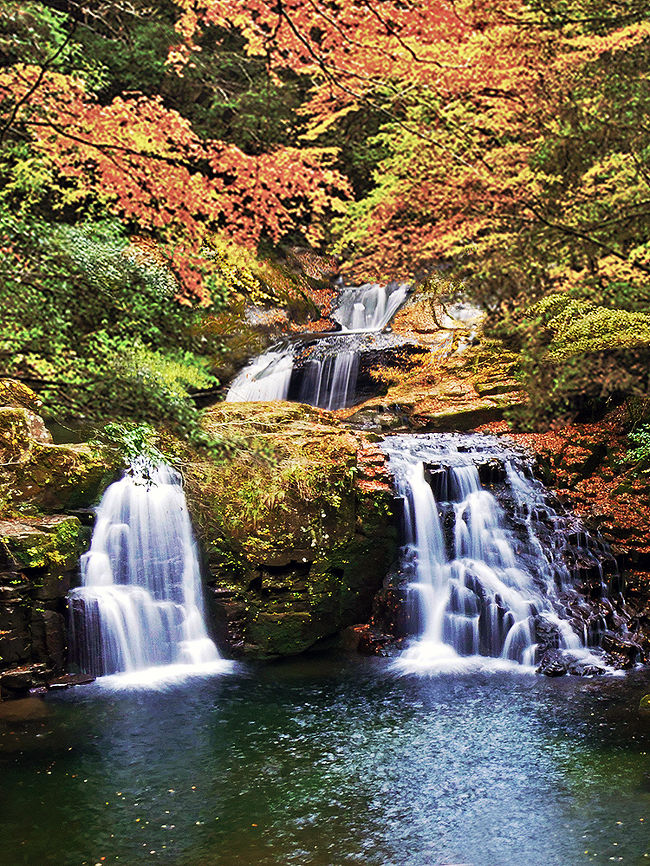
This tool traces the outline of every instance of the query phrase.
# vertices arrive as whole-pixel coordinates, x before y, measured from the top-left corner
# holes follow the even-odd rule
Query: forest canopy
[[[497,4],[481,0],[279,0],[177,0],[148,5],[144,0],[21,2],[0,2],[0,222],[4,250],[2,373],[75,385],[69,404],[113,416],[99,384],[125,338],[137,356],[183,373],[173,388],[214,385],[215,340],[198,341],[195,317],[229,308],[233,256],[276,256],[279,245],[301,244],[342,256],[344,272],[352,277],[422,279],[441,271],[489,311],[489,328],[521,356],[521,369],[537,412],[552,413],[594,401],[647,397],[650,324],[650,89],[650,12],[639,0],[508,0]],[[142,235],[155,246],[175,284],[155,294],[160,267],[123,257],[117,267],[114,250]],[[99,288],[88,264],[89,243],[98,262],[111,255],[113,288]],[[91,306],[108,290],[119,326],[96,320]],[[153,318],[164,314],[169,332],[141,319],[142,305]],[[153,409],[134,400],[148,418]],[[124,299],[114,292],[122,279]],[[83,350],[72,346],[79,333]]]

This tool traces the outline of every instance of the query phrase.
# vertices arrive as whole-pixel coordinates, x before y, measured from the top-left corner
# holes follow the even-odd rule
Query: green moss
[[[0,523],[0,542],[16,567],[23,569],[46,569],[57,574],[75,568],[81,551],[81,523],[76,517],[63,517],[46,520],[35,520],[29,523]]]
[[[209,411],[206,424],[229,444],[222,459],[210,462],[194,458],[185,463],[185,488],[197,531],[206,549],[212,582],[219,589],[236,587],[237,612],[244,611],[244,641],[247,653],[262,657],[299,653],[313,645],[316,641],[368,616],[372,598],[385,573],[396,542],[390,526],[392,497],[385,489],[366,491],[359,486],[358,450],[369,443],[320,410],[294,404],[222,404]]]

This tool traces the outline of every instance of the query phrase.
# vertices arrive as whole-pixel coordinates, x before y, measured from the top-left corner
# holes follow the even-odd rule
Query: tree
[[[90,216],[105,209],[170,246],[170,253],[186,297],[207,300],[204,284],[192,261],[207,234],[218,231],[251,248],[265,238],[275,244],[290,231],[301,231],[306,239],[316,244],[323,235],[323,220],[347,189],[345,179],[328,165],[331,155],[321,148],[278,147],[249,155],[235,144],[198,135],[187,118],[165,106],[161,95],[118,95],[105,104],[96,97],[83,74],[57,71],[53,68],[65,54],[69,36],[57,31],[50,36],[57,48],[39,63],[13,63],[0,72],[0,139],[15,146],[12,158],[5,162],[5,175],[10,186],[21,169],[21,160],[28,158],[43,177],[49,177],[48,206],[52,209]],[[16,144],[27,142],[28,156]]]

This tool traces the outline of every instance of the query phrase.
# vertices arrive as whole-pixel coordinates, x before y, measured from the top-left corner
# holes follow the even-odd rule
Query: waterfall
[[[473,666],[533,670],[539,655],[538,633],[551,634],[554,647],[568,655],[575,664],[604,670],[602,661],[585,647],[585,632],[579,634],[568,618],[567,603],[574,591],[574,577],[566,560],[568,534],[575,531],[566,515],[559,514],[552,507],[541,484],[535,480],[524,456],[505,448],[495,437],[436,434],[427,436],[394,436],[383,443],[403,506],[404,542],[402,567],[410,581],[410,595],[414,602],[418,635],[397,663],[405,669],[454,670]],[[602,574],[602,560],[609,554],[592,538],[589,544],[579,544],[578,560],[598,564]],[[507,509],[501,505],[490,488],[499,488]]]
[[[281,401],[287,399],[293,367],[293,356],[290,348],[283,351],[274,351],[268,352],[254,359],[248,366],[243,369],[233,382],[226,396],[226,401],[231,402],[264,401]]]
[[[179,474],[166,465],[153,466],[140,459],[123,478],[108,487],[99,506],[90,549],[81,559],[82,586],[69,592],[72,656],[84,672],[101,675],[123,672],[132,673],[154,668],[159,674],[161,666],[178,666],[180,672],[221,663],[217,648],[206,632],[198,555]]]
[[[312,360],[307,362],[300,390],[300,402],[331,410],[348,406],[354,402],[359,363],[359,356],[357,351],[343,351],[334,355],[330,355],[323,360]]]
[[[354,405],[360,356],[359,344],[350,337],[348,347],[341,347],[343,337],[324,334],[320,340],[321,348],[319,356],[308,361],[303,370],[296,370],[296,356],[300,350],[300,344],[278,347],[252,360],[235,378],[226,396],[227,402],[264,401],[288,400],[293,376],[299,372],[301,379],[297,398],[300,402],[332,410]],[[342,288],[338,307],[333,316],[345,334],[358,334],[377,333],[384,329],[408,296],[409,284],[388,283],[388,285],[368,284],[358,287]]]
[[[341,326],[344,331],[353,332],[379,331],[386,327],[394,315],[406,300],[410,288],[408,284],[399,284],[394,281],[384,286],[369,283],[358,287],[346,287],[342,292],[337,310],[333,313],[333,317]]]

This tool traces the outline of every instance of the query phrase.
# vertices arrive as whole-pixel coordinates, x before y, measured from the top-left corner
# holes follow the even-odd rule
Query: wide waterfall
[[[539,660],[540,635],[557,650],[565,652],[578,672],[603,670],[602,660],[585,647],[599,637],[597,625],[590,632],[570,619],[569,609],[577,596],[574,588],[576,572],[587,567],[597,569],[606,594],[603,562],[616,567],[606,548],[552,507],[542,485],[535,480],[524,456],[505,448],[494,436],[431,435],[389,437],[383,445],[403,503],[404,529],[403,567],[411,583],[417,638],[401,656],[398,664],[405,669],[454,670],[474,667],[515,667],[531,671]],[[567,538],[577,539],[579,549],[568,556]],[[503,507],[489,488],[500,488]]]
[[[388,285],[368,284],[358,287],[346,287],[341,290],[339,305],[333,316],[343,329],[336,335],[322,335],[319,340],[320,348],[299,370],[296,366],[296,357],[300,347],[296,343],[277,347],[252,360],[234,380],[226,396],[227,402],[273,401],[290,399],[331,410],[354,405],[361,347],[358,338],[340,336],[378,333],[384,329],[408,296],[409,284],[388,283]],[[296,395],[290,397],[292,377],[300,373],[300,381]]]
[[[123,672],[131,673],[153,668],[160,674],[160,666],[178,666],[181,673],[197,667],[223,666],[217,648],[206,631],[199,563],[191,523],[178,473],[166,465],[153,466],[142,460],[135,463],[123,478],[108,487],[99,506],[90,549],[81,559],[82,586],[69,593],[73,658],[84,672],[101,675]]]

